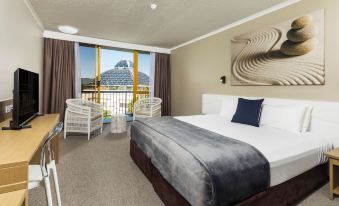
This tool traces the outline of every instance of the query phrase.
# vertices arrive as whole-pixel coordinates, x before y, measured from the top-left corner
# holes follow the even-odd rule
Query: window
[[[95,86],[96,66],[96,49],[94,46],[86,45],[81,45],[79,50],[80,62],[80,67],[81,83],[81,87],[82,91],[93,91]]]
[[[138,91],[149,91],[150,89],[150,85],[151,67],[151,60],[150,53],[143,53],[139,52],[138,55]]]
[[[108,47],[102,47],[98,49],[98,47],[86,45],[80,45],[80,62],[82,91],[82,98],[93,101],[100,102],[104,107],[104,115],[108,120],[112,114],[121,114],[132,112],[133,101],[139,98],[148,97],[150,89],[151,61],[150,53],[127,50],[116,49]],[[134,72],[137,68],[137,75],[138,83],[134,84],[136,78]],[[137,65],[134,67],[135,53],[137,56]],[[100,81],[99,81],[98,74],[100,74]]]

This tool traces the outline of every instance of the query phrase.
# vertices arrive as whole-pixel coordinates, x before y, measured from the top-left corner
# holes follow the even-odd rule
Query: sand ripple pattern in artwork
[[[267,28],[250,35],[252,36],[242,36],[232,40],[234,44],[241,43],[245,43],[246,44],[235,57],[232,66],[232,71],[234,76],[245,85],[315,85],[324,84],[324,65],[319,63],[306,62],[298,61],[293,58],[285,57],[282,55],[274,57],[272,49],[279,41],[283,33],[279,29],[273,28]],[[278,55],[281,52],[277,51]]]

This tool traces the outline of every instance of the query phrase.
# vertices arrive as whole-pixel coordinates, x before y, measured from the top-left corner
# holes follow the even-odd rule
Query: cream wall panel
[[[1,0],[0,3],[0,80],[1,84],[0,89],[0,100],[8,99],[12,98],[13,83],[14,71],[20,67],[40,74],[40,84],[42,84],[42,49],[43,45],[42,32],[40,27],[35,20],[26,6],[24,0]],[[41,93],[41,86],[40,88],[40,95]]]
[[[339,1],[335,0],[303,0],[298,3],[230,29],[199,41],[171,51],[172,85],[172,107],[173,115],[184,115],[197,114],[201,113],[201,101],[203,93],[208,93],[223,94],[245,96],[263,96],[279,98],[286,98],[333,101],[339,101],[339,55],[338,51],[339,45],[339,30],[338,23],[339,15],[338,11],[339,5]],[[325,9],[325,55],[326,79],[325,85],[321,86],[230,86],[231,69],[231,38],[235,36],[297,17],[319,9]],[[218,82],[221,75],[227,75],[227,84],[224,85]]]

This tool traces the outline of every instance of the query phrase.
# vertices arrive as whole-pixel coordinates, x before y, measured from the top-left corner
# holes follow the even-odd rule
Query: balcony
[[[110,119],[111,115],[116,114],[125,114],[132,113],[133,111],[132,107],[133,99],[133,91],[129,90],[102,90],[100,93],[100,103],[103,105],[104,109],[104,119]],[[98,94],[93,90],[83,90],[82,93],[82,99],[84,99],[97,102],[97,100]],[[140,93],[142,94],[137,94],[137,99],[143,98],[147,98],[149,97],[149,93]]]

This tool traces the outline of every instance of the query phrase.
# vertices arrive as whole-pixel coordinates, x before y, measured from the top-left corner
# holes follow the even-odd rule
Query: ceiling
[[[280,3],[287,1],[285,0],[31,0],[32,5],[43,24],[46,30],[57,31],[57,25],[70,25],[79,28],[79,35],[123,42],[133,43],[166,48],[171,48],[244,18]],[[158,8],[154,11],[150,9],[150,2],[158,4]]]

